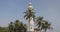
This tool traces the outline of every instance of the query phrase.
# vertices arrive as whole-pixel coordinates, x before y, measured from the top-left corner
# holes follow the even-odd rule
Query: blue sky
[[[36,13],[35,15],[38,16],[43,16],[45,20],[47,20],[52,23],[52,25],[54,29],[55,30],[46,31],[49,32],[59,32],[60,30],[60,0],[0,0],[0,26],[8,26],[8,25],[12,20],[13,22],[17,19],[18,19],[24,22],[25,24],[26,22],[26,21],[23,16],[24,16],[24,12],[25,12],[28,6],[28,3],[31,1],[33,5],[34,9]]]

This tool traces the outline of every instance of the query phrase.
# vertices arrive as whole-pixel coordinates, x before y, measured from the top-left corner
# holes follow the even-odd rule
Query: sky
[[[2,27],[6,26],[4,27],[8,26],[8,25],[12,20],[13,22],[18,19],[19,20],[24,22],[25,24],[26,22],[26,20],[24,18],[24,13],[27,9],[28,5],[29,2],[33,2],[32,3],[34,10],[36,13],[36,15],[35,13],[36,17],[41,16],[43,16],[46,21],[47,19],[50,23],[51,21],[52,27],[55,29],[46,31],[49,32],[59,32],[60,30],[60,0],[0,0],[0,26],[4,26]]]

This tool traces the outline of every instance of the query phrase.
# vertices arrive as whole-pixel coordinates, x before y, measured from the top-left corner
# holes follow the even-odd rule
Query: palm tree
[[[40,16],[36,18],[36,27],[37,25],[39,30],[40,28],[40,32],[41,32],[41,28],[43,17]]]
[[[33,20],[35,20],[35,16],[34,13],[36,12],[33,12],[33,9],[27,8],[29,9],[25,12],[23,13],[25,13],[24,18],[29,21],[29,26],[30,28],[30,21],[33,17]],[[29,29],[29,30],[30,30],[31,29]]]
[[[14,22],[10,22],[9,27],[9,31],[12,32],[14,28],[13,23]]]
[[[20,30],[20,21],[18,20],[16,20],[14,24],[15,24],[14,32],[15,31],[16,32]]]
[[[15,26],[20,26],[20,21],[18,20],[15,21]]]
[[[25,12],[23,13],[25,13],[24,18],[26,18],[27,21],[29,18],[29,22],[31,17],[33,17],[35,20],[35,14],[34,16],[35,11],[34,13],[32,8],[32,10],[29,9]]]
[[[23,25],[23,22],[21,22],[18,20],[16,20],[15,23],[15,27],[14,31],[17,32],[22,32],[26,31],[26,27],[24,23]]]
[[[27,26],[28,25],[24,24],[24,32],[28,31],[27,30]]]
[[[44,20],[43,19],[44,23],[42,23],[42,25],[41,29],[45,30],[45,32],[48,30],[46,29],[52,29],[51,24],[52,23],[47,22],[49,21]]]
[[[24,25],[22,21],[20,24],[20,28],[21,32],[25,31],[24,30]]]
[[[21,32],[26,32],[27,27],[25,23],[24,25],[22,21],[20,24],[20,28]]]

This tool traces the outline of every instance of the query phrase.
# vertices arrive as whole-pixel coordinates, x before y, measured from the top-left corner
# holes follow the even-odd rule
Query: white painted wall
[[[31,22],[27,21],[27,31],[34,31],[34,22],[32,16],[30,19],[30,21]],[[30,24],[30,25],[29,26],[29,24]]]

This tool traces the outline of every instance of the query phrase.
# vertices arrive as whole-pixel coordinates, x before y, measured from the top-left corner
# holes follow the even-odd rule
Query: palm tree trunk
[[[40,29],[39,25],[38,28],[39,29]],[[41,32],[41,30],[39,31]]]
[[[39,31],[41,32],[41,30]]]
[[[45,31],[46,32],[46,28]]]
[[[10,30],[10,32],[11,32],[11,31]]]
[[[29,19],[29,32],[30,32],[30,17]]]

